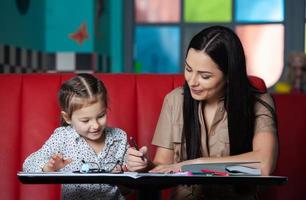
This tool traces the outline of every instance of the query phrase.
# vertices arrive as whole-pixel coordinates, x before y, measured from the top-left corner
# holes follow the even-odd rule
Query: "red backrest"
[[[251,85],[258,90],[262,92],[266,92],[267,90],[266,84],[265,84],[264,80],[256,76],[253,76],[249,75],[248,78]]]
[[[1,173],[0,184],[0,199],[4,199],[15,200],[19,199],[19,183],[16,177],[16,173],[19,168],[21,162],[19,154],[20,146],[20,129],[21,119],[20,115],[21,101],[21,88],[22,76],[18,75],[7,75],[3,76],[0,76],[0,125],[1,129],[0,150],[0,169]]]
[[[305,157],[306,151],[306,116],[305,118],[306,110],[306,93],[302,94],[274,94],[273,96],[275,100],[278,120],[279,148],[280,148],[279,157],[276,169],[274,173],[276,175],[283,175],[288,177],[288,182],[286,185],[267,188],[265,194],[266,200],[271,199],[292,199],[297,200],[302,199],[306,199],[305,187],[306,183],[306,161]]]
[[[60,185],[26,185],[20,184],[16,177],[16,172],[21,169],[24,159],[31,153],[39,148],[59,124],[59,109],[56,99],[56,95],[61,83],[75,74],[45,74],[15,75],[0,74],[0,124],[2,136],[0,142],[0,168],[2,175],[0,182],[0,199],[14,200],[21,199],[60,199]],[[104,81],[109,93],[109,109],[108,120],[110,126],[119,127],[125,130],[129,136],[133,135],[137,140],[140,146],[147,145],[152,149],[150,157],[154,157],[155,147],[150,145],[163,100],[166,93],[178,86],[182,86],[184,79],[182,75],[146,75],[124,74],[96,74]],[[302,158],[306,151],[306,136],[305,132],[306,128],[305,118],[306,108],[306,95],[274,95],[279,123],[280,153],[278,165],[275,174],[289,176],[288,184],[284,186],[271,187],[264,193],[263,199],[306,199],[304,188],[306,177],[306,173],[303,173],[306,167],[306,160]],[[258,89],[264,90],[264,82],[256,78],[250,78],[251,84]]]
[[[73,72],[68,74],[38,74],[16,75],[0,75],[0,92],[2,96],[0,99],[0,123],[4,136],[0,141],[0,147],[1,163],[0,168],[3,173],[3,177],[0,181],[1,190],[0,195],[0,199],[60,199],[60,185],[23,185],[19,183],[16,177],[16,172],[21,170],[22,164],[25,158],[31,153],[35,151],[42,146],[45,141],[59,124],[59,115],[60,111],[57,102],[57,93],[61,84],[66,80],[74,76]],[[110,126],[119,127],[125,130],[129,136],[134,136],[140,145],[148,145],[152,150],[151,140],[159,114],[163,100],[164,95],[173,89],[176,81],[180,79],[175,75],[145,75],[123,74],[96,74],[105,84],[109,93],[109,103],[108,122]],[[154,149],[151,154],[153,158]]]
[[[23,76],[21,99],[21,109],[20,113],[21,119],[21,129],[20,133],[21,145],[20,143],[21,151],[21,162],[31,153],[35,151],[42,146],[43,143],[47,140],[54,129],[59,123],[59,108],[56,99],[57,92],[61,84],[61,76],[54,74],[46,74],[42,75],[36,74]],[[33,198],[31,194],[40,194],[39,196],[43,199],[58,199],[60,189],[59,185],[35,185],[34,187],[30,185],[22,185],[20,192],[20,199],[29,200]]]

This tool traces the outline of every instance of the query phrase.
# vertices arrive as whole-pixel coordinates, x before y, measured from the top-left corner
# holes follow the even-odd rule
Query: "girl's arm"
[[[184,161],[173,165],[173,160],[174,154],[173,150],[168,149],[160,147],[157,148],[156,154],[153,163],[157,166],[150,171],[159,172],[163,172],[176,171],[180,169],[182,165],[191,164],[205,163],[222,162],[233,162],[256,161],[261,163],[255,164],[254,163],[254,167],[260,168],[262,175],[268,175],[272,173],[276,165],[277,158],[278,152],[278,144],[276,134],[272,132],[259,132],[254,135],[253,141],[253,151],[245,153],[239,155],[222,157],[204,157],[196,159]]]
[[[42,172],[45,166],[50,160],[52,156],[57,154],[61,152],[60,145],[61,147],[61,141],[63,140],[60,128],[59,128],[55,130],[55,131],[40,149],[27,157],[23,164],[23,171],[28,172]]]

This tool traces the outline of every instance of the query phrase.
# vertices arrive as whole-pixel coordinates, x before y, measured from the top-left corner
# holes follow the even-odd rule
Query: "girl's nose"
[[[93,129],[98,129],[100,125],[98,121],[96,120],[94,120],[91,125]]]

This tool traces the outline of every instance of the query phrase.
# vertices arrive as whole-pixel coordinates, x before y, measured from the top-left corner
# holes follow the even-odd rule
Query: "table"
[[[185,185],[202,184],[231,184],[242,185],[247,184],[256,186],[259,185],[280,185],[285,184],[288,180],[288,178],[283,176],[244,176],[240,175],[234,176],[218,176],[196,175],[191,175],[186,173],[166,174],[138,173],[134,172],[116,173],[95,173],[91,174],[73,173],[51,172],[53,173],[31,173],[19,172],[17,175],[20,181],[25,184],[91,184],[100,183],[107,184],[122,185],[141,191],[142,199],[146,196],[146,200],[157,198],[157,191],[163,189],[183,184]]]

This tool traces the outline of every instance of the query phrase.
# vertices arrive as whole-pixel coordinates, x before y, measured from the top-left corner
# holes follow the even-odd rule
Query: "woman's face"
[[[224,96],[224,90],[226,79],[223,73],[218,66],[207,54],[202,51],[194,50],[196,49],[191,48],[188,52],[185,65],[184,75],[190,89],[191,94],[194,99],[199,101],[206,100],[207,102],[211,102],[218,101],[220,97]]]

